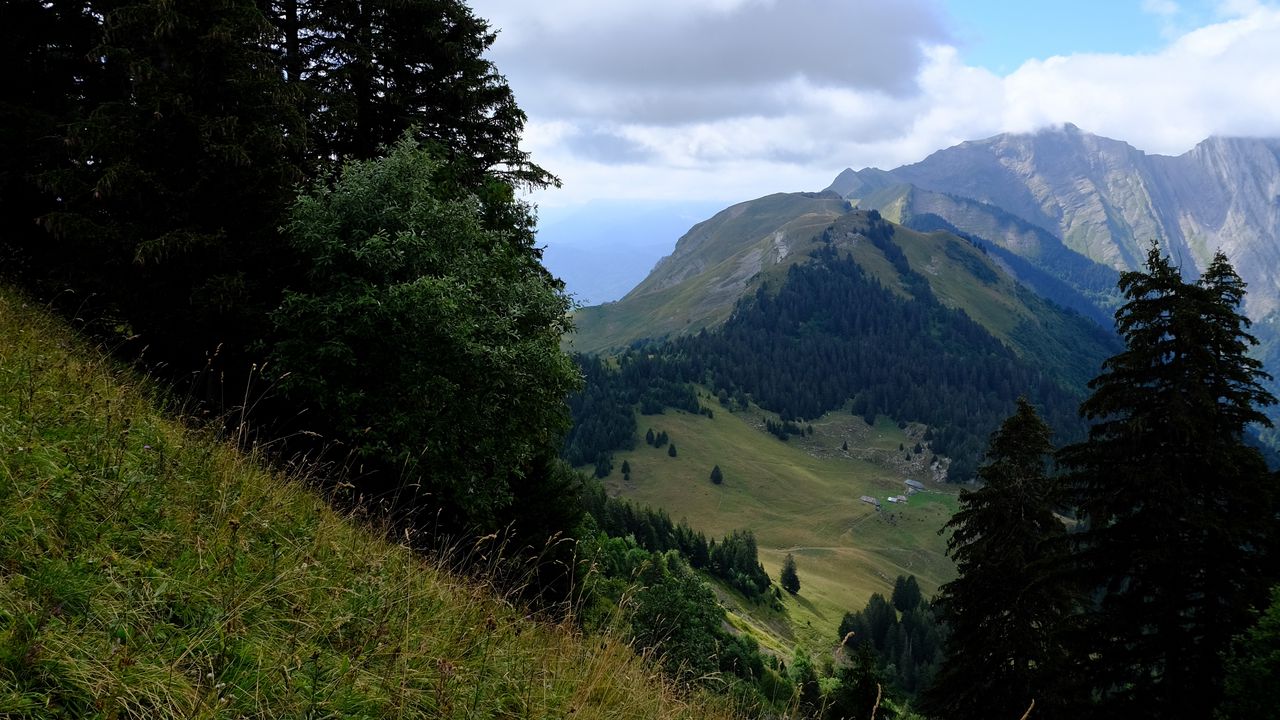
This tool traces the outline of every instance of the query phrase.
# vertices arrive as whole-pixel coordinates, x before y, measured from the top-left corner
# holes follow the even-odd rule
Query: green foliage
[[[749,597],[764,595],[772,582],[758,559],[758,549],[754,534],[749,530],[736,530],[731,532],[719,543],[712,542],[709,549],[710,567],[712,573],[725,579],[731,585]]]
[[[1074,609],[1073,595],[1060,574],[1067,564],[1064,527],[1053,511],[1061,496],[1058,484],[1046,475],[1046,461],[1053,451],[1049,429],[1025,399],[1019,399],[1017,411],[992,435],[985,464],[978,470],[982,488],[961,493],[960,509],[945,526],[953,532],[947,546],[961,576],[942,586],[937,603],[951,631],[946,644],[946,658],[925,700],[930,716],[965,719],[1020,715],[1034,698],[1038,716],[1065,716],[1061,683],[1067,666],[1058,632]]]
[[[713,484],[719,485],[723,483],[723,473],[718,465],[715,465],[710,474],[710,479]]]
[[[283,378],[281,387],[293,404],[318,411],[317,423],[325,435],[348,446],[359,461],[382,473],[384,490],[437,505],[460,508],[468,519],[483,526],[510,503],[514,489],[547,449],[555,447],[567,420],[563,399],[577,383],[576,369],[557,343],[567,328],[568,297],[537,261],[528,209],[503,186],[490,185],[480,197],[452,182],[449,165],[407,138],[380,160],[348,164],[332,186],[318,185],[296,202],[287,228],[292,245],[309,267],[306,285],[290,291],[273,315],[272,358]]]
[[[566,360],[550,348],[568,328],[563,288],[540,267],[531,213],[513,197],[512,183],[542,187],[556,181],[518,148],[525,117],[495,66],[483,57],[495,34],[459,0],[360,1],[348,0],[214,0],[198,3],[128,0],[39,3],[22,0],[0,8],[0,44],[17,81],[0,101],[0,253],[30,286],[83,316],[127,358],[144,360],[191,384],[193,399],[223,413],[227,396],[253,396],[264,355],[286,373],[287,400],[272,396],[236,413],[264,441],[286,439],[282,452],[324,456],[367,478],[365,498],[386,491],[411,504],[426,497],[463,512],[462,524],[493,525],[514,494],[549,486],[551,451],[562,440],[562,396],[575,387]],[[396,149],[416,159],[387,160],[381,173],[344,161],[368,161],[406,134],[432,151]],[[289,212],[300,182],[320,177],[320,184]]]
[[[790,677],[796,688],[800,708],[811,715],[816,714],[820,707],[822,702],[821,690],[817,670],[809,653],[798,646],[789,670]]]
[[[891,600],[894,608],[900,612],[907,612],[920,606],[923,601],[923,594],[914,575],[904,577],[900,575],[896,578]]]
[[[838,686],[829,694],[825,717],[831,720],[843,720],[850,718],[874,717],[880,720],[892,720],[897,716],[891,705],[886,702],[891,692],[888,679],[882,671],[872,649],[866,644],[858,644],[853,651],[853,657],[837,669]]]
[[[668,456],[673,457],[677,457],[677,448],[675,444],[671,443],[668,448]]]
[[[1198,282],[1189,283],[1153,245],[1144,271],[1123,273],[1119,284],[1126,302],[1115,315],[1126,348],[1106,362],[1080,412],[1096,421],[1086,442],[1063,449],[1060,461],[1069,469],[1086,529],[1079,537],[1078,561],[1083,578],[1101,599],[1083,615],[1075,648],[1084,665],[1083,677],[1102,699],[1103,712],[1119,716],[1208,716],[1219,699],[1224,675],[1221,657],[1233,635],[1248,623],[1248,609],[1264,602],[1274,565],[1275,484],[1258,452],[1243,443],[1247,424],[1269,425],[1257,408],[1275,401],[1259,384],[1267,377],[1247,351],[1255,342],[1247,332],[1248,320],[1238,313],[1245,287],[1221,253],[1215,257]]]
[[[651,552],[663,553],[675,549],[696,569],[710,569],[709,543],[703,533],[694,531],[685,523],[675,523],[665,511],[646,508],[637,508],[630,503],[620,499],[610,497],[598,483],[591,483],[582,489],[582,502],[589,516],[593,519],[595,527],[610,537],[619,538],[629,537],[639,547]]]
[[[1266,717],[1280,707],[1280,685],[1275,681],[1280,675],[1280,585],[1272,588],[1270,604],[1247,631],[1237,636],[1226,659],[1225,676],[1225,698],[1216,715],[1223,720],[1241,720]]]
[[[845,614],[839,627],[840,642],[847,648],[868,648],[874,653],[885,676],[895,689],[913,696],[929,686],[942,659],[943,629],[929,603],[923,599],[914,576],[899,576],[895,582],[895,601],[902,601],[901,617],[890,602],[878,593],[872,595],[863,610]],[[913,586],[917,587],[914,593],[909,589]]]
[[[639,576],[642,586],[635,599],[636,606],[631,616],[632,635],[639,648],[659,649],[665,667],[684,679],[695,679],[719,670],[716,660],[718,635],[724,615],[712,592],[676,554],[655,555],[641,570]]]
[[[505,79],[485,56],[497,34],[461,0],[376,0],[368,3],[351,0],[271,0],[269,13],[276,25],[280,68],[300,93],[309,123],[312,164],[322,168],[351,159],[368,160],[409,132],[422,143],[441,147],[475,185],[485,174],[496,174],[510,182],[541,187],[559,182],[531,160],[518,144],[526,119]]]
[[[586,531],[580,542],[580,562],[592,571],[585,573],[586,584],[581,603],[587,614],[579,616],[589,623],[597,623],[610,615],[606,608],[620,610],[627,623],[629,637],[638,649],[655,654],[668,674],[687,682],[709,682],[721,690],[735,695],[746,705],[784,706],[795,693],[784,678],[768,671],[755,639],[725,631],[726,614],[713,593],[678,550],[658,552],[642,549],[632,537],[611,537]]]

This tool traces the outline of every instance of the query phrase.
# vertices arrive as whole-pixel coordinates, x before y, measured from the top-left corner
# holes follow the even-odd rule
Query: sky
[[[1071,123],[1082,130],[1126,141],[1148,153],[1181,154],[1209,135],[1280,136],[1280,0],[533,0],[469,0],[473,10],[500,32],[488,55],[509,82],[529,118],[523,144],[537,162],[561,178],[563,187],[533,193],[549,248],[611,242],[590,229],[607,216],[625,225],[627,208],[642,208],[644,218],[697,214],[774,192],[824,189],[844,167],[897,167],[962,141]],[[665,237],[649,239],[669,249],[679,235]]]

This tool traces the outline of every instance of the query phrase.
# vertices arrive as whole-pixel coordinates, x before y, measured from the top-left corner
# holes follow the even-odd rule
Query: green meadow
[[[784,615],[721,590],[741,630],[750,628],[765,645],[788,654],[797,643],[813,649],[837,643],[837,626],[846,611],[861,609],[872,592],[889,593],[898,574],[915,574],[927,595],[955,575],[953,565],[945,556],[945,537],[938,532],[956,508],[958,490],[935,480],[927,447],[920,455],[910,453],[925,429],[915,424],[902,429],[884,417],[873,427],[847,412],[833,412],[812,421],[814,434],[782,441],[764,430],[765,414],[755,409],[733,413],[706,398],[703,403],[714,410],[714,419],[668,409],[665,414],[637,416],[640,437],[635,450],[617,453],[612,474],[604,480],[609,493],[662,509],[713,539],[742,527],[756,533],[763,565],[776,581],[787,552],[795,554],[802,586],[798,596],[784,596]],[[667,432],[678,454],[645,445],[642,435],[648,429]],[[928,491],[910,496],[905,504],[890,504],[886,498],[905,493],[905,479],[923,481]],[[716,464],[723,470],[724,484],[714,485],[708,477]],[[859,499],[865,495],[880,499],[881,510]],[[630,465],[630,480],[624,480],[620,469],[624,460]]]

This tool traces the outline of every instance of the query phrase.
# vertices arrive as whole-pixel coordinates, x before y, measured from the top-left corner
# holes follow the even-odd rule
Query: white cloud
[[[1005,77],[963,63],[947,31],[948,22],[940,6],[930,0],[888,3],[866,0],[652,0],[639,2],[476,0],[476,11],[502,29],[492,55],[531,117],[525,141],[537,161],[562,177],[565,187],[536,197],[544,205],[569,205],[595,198],[741,200],[777,191],[822,188],[843,166],[898,166],[960,141],[1072,122],[1088,131],[1127,141],[1147,151],[1176,155],[1210,134],[1280,136],[1280,9],[1250,0],[1229,0],[1218,5],[1218,21],[1174,34],[1162,51],[1141,55],[1089,54],[1032,59]],[[1148,0],[1143,9],[1177,23],[1190,18],[1176,2]]]
[[[1280,10],[1261,8],[1247,16],[1207,26],[1183,35],[1159,53],[1148,55],[1083,55],[1030,61],[1003,80],[1005,95],[1003,130],[1026,131],[1051,124],[1073,122],[1089,131],[1124,140],[1152,153],[1173,154],[1182,152],[1209,135],[1280,136],[1280,56],[1273,51],[1280,38]]]

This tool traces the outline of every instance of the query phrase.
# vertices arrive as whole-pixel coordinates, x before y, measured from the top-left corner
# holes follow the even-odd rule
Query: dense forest
[[[565,457],[574,464],[587,464],[616,449],[628,449],[636,430],[631,409],[639,403],[642,414],[660,411],[659,403],[693,412],[698,409],[691,383],[709,386],[726,406],[744,405],[747,398],[780,416],[772,432],[781,439],[804,431],[797,421],[846,407],[870,424],[879,416],[929,425],[932,451],[952,458],[948,479],[959,482],[972,479],[987,436],[1012,409],[1020,393],[1034,399],[1063,438],[1081,438],[1085,429],[1075,410],[1080,399],[1061,381],[1023,359],[962,312],[944,306],[894,242],[892,226],[872,212],[868,213],[865,233],[893,265],[912,298],[903,298],[869,275],[846,253],[843,257],[827,233],[809,263],[793,265],[777,287],[764,286],[741,300],[723,327],[621,353],[616,372],[598,358],[578,358],[587,383],[571,402],[575,424],[566,444]]]

